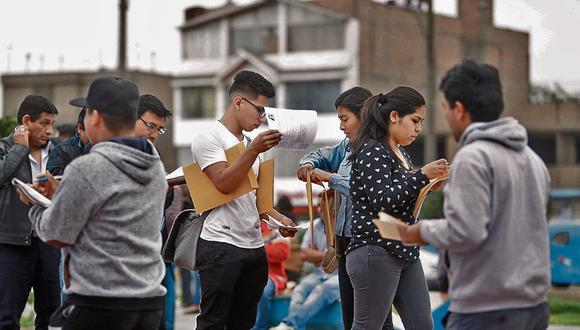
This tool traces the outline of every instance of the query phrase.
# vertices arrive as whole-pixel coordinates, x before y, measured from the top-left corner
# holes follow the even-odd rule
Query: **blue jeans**
[[[167,292],[165,298],[164,320],[163,321],[164,325],[163,329],[168,330],[174,330],[175,312],[175,306],[176,292],[175,287],[174,266],[172,265],[170,266],[166,266],[166,271],[165,276],[161,284],[166,288]]]
[[[306,329],[307,322],[318,313],[323,308],[339,300],[339,286],[337,274],[329,275],[320,271],[315,271],[304,278],[296,287],[292,293],[288,316],[282,322],[299,330]]]
[[[264,289],[258,305],[257,315],[256,322],[252,330],[265,330],[274,325],[270,324],[270,316],[272,301],[275,294],[275,285],[272,279],[268,278],[268,281]]]
[[[195,271],[191,271],[187,269],[179,268],[182,281],[183,304],[184,306],[195,305],[200,305],[201,301],[201,285],[200,280],[199,273]]]
[[[450,330],[468,329],[471,330],[481,330],[485,329],[494,330],[506,329],[515,330],[543,330],[548,327],[550,312],[550,305],[545,302],[529,308],[509,309],[477,313],[450,313],[445,329]]]

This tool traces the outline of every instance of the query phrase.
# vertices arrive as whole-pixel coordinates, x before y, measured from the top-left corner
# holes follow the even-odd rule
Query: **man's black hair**
[[[453,108],[456,101],[461,102],[473,122],[488,122],[498,119],[504,107],[502,89],[498,70],[493,66],[471,60],[466,60],[462,63],[456,65],[448,71],[442,79],[439,88],[443,93],[449,105]]]
[[[36,121],[40,117],[42,113],[58,114],[58,111],[54,104],[46,98],[42,96],[36,95],[27,95],[21,103],[19,109],[17,113],[17,122],[22,125],[22,119],[25,115],[29,115],[32,122]]]
[[[160,117],[166,119],[172,116],[172,114],[164,105],[158,98],[150,94],[145,94],[140,96],[138,110],[138,117],[141,117],[145,112],[149,111]]]
[[[234,93],[239,92],[244,94],[250,97],[255,99],[260,95],[267,97],[269,100],[275,96],[275,90],[272,84],[266,79],[261,75],[255,72],[245,70],[238,73],[234,78],[234,80],[229,90],[229,94],[231,97]]]

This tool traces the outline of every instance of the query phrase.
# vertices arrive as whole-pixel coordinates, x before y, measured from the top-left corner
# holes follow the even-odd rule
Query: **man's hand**
[[[284,237],[294,237],[297,231],[296,230],[284,229],[279,229],[280,234]],[[279,221],[286,226],[290,226],[295,227],[296,225],[291,219],[287,217],[284,217]]]
[[[422,239],[420,234],[420,230],[421,222],[412,225],[410,225],[403,223],[397,223],[397,228],[401,237],[401,240],[403,244],[413,245],[414,244],[422,245],[426,243]]]
[[[309,163],[300,167],[297,172],[297,178],[302,181],[306,182],[307,180],[307,175],[308,171],[313,171],[314,169],[313,165]]]
[[[46,172],[41,174],[37,175],[36,179],[33,185],[33,189],[34,188],[49,199],[52,199],[55,191],[61,183],[53,177],[49,172]]]
[[[31,201],[28,198],[20,189],[21,188],[16,188],[16,192],[18,193],[20,201],[24,204],[27,205],[31,205]]]
[[[15,128],[14,137],[14,143],[22,145],[26,147],[29,147],[29,132],[26,126],[24,125],[19,125]]]
[[[282,136],[278,130],[266,130],[255,137],[249,147],[257,153],[261,153],[266,151],[270,149],[279,143]]]

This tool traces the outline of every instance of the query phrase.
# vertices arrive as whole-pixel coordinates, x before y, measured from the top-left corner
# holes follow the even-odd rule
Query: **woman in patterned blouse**
[[[421,94],[409,87],[397,87],[385,95],[381,94],[372,97],[365,102],[359,138],[353,144],[350,190],[353,211],[352,238],[347,250],[346,267],[354,289],[354,321],[352,329],[380,329],[393,303],[397,309],[406,329],[433,329],[428,291],[419,257],[419,246],[404,246],[400,241],[382,239],[372,222],[380,210],[409,223],[415,223],[412,211],[419,192],[430,180],[446,173],[449,168],[445,159],[435,161],[418,170],[413,170],[413,165],[409,156],[402,147],[411,144],[421,132],[426,110],[425,101]]]

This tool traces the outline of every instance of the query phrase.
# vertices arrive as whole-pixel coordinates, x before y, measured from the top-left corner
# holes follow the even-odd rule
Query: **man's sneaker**
[[[270,328],[270,330],[296,330],[294,329],[296,328],[289,326],[283,322],[280,323],[280,324],[275,327]]]

